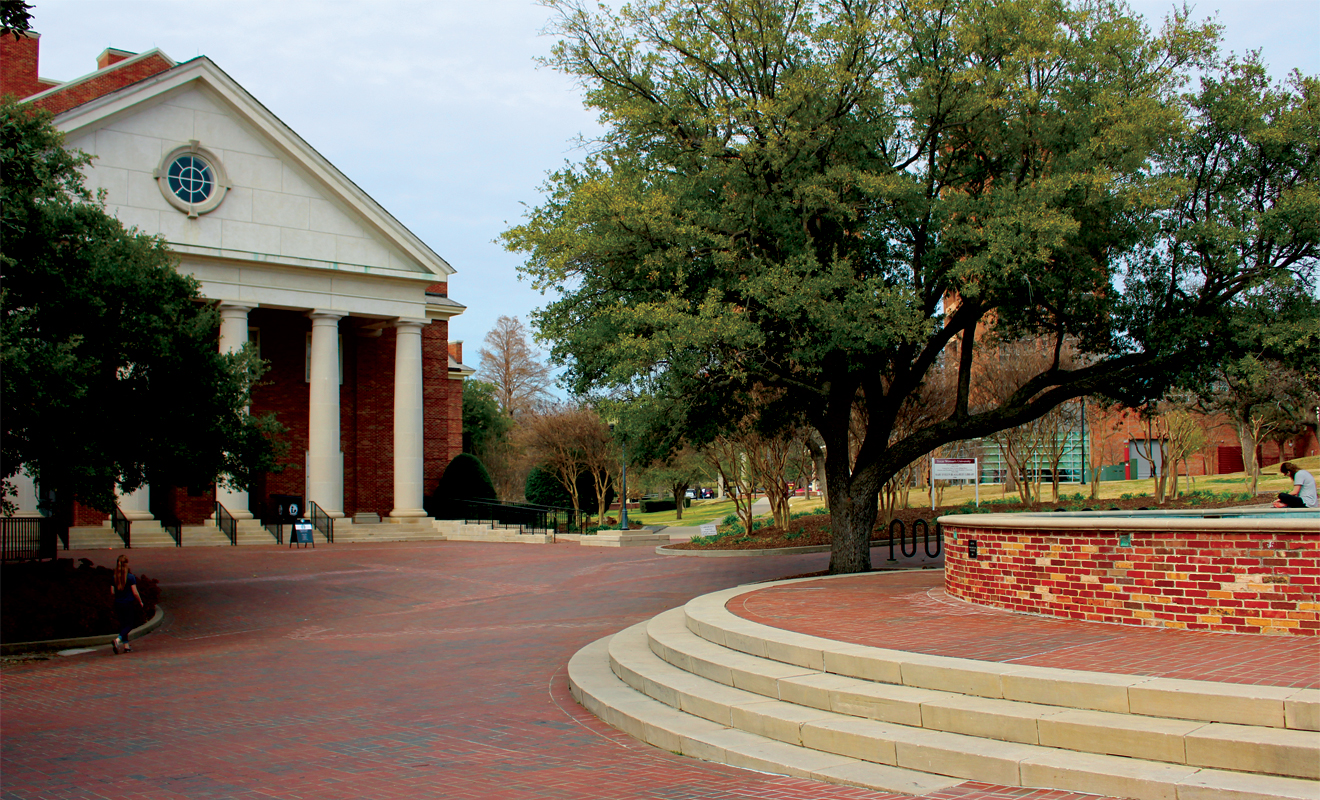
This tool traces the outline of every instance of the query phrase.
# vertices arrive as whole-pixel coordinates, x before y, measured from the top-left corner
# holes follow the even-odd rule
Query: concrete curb
[[[11,655],[21,653],[50,651],[68,649],[108,646],[118,635],[113,633],[94,636],[25,642],[17,642],[0,644],[0,655]],[[157,603],[155,613],[151,619],[130,632],[129,639],[136,639],[157,629],[163,622],[163,607]]]
[[[718,558],[735,557],[746,557],[788,555],[830,552],[831,545],[822,545],[784,548],[737,550],[678,550],[661,544],[654,552],[660,555]],[[872,550],[882,546],[888,547],[887,541],[884,545],[873,543],[871,547]]]

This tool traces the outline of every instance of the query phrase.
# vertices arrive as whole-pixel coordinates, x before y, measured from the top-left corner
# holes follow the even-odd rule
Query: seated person
[[[1286,462],[1280,465],[1280,473],[1287,475],[1293,479],[1294,486],[1291,492],[1282,492],[1278,494],[1278,499],[1272,504],[1276,508],[1314,508],[1318,505],[1316,480],[1308,471],[1300,469],[1290,462]]]

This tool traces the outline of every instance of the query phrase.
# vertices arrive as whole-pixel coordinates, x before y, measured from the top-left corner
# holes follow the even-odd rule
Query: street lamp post
[[[621,531],[629,531],[629,526],[627,504],[628,503],[627,486],[627,466],[626,445],[620,436],[620,441],[622,457],[621,478],[621,482],[622,486],[620,528]]]

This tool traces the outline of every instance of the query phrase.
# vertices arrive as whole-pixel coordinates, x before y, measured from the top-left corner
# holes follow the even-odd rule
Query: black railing
[[[112,508],[111,517],[111,527],[120,537],[123,542],[126,549],[131,549],[131,521],[127,519],[117,505]]]
[[[160,523],[166,532],[169,533],[174,542],[176,547],[182,547],[182,522],[176,518],[174,519],[161,519]]]
[[[327,543],[334,543],[334,534],[333,529],[334,519],[321,509],[317,503],[310,501],[307,504],[310,515],[310,520],[315,528],[325,536]]]
[[[890,524],[888,530],[889,562],[896,562],[895,553],[895,534],[896,530],[899,549],[905,558],[911,558],[917,555],[919,529],[924,541],[923,545],[926,557],[933,559],[941,556],[943,533],[939,522],[935,522],[933,537],[930,525],[926,520],[920,518],[913,521],[910,541],[906,534],[906,527],[902,519],[894,519]]]
[[[554,535],[559,532],[569,532],[575,528],[580,519],[580,514],[570,509],[532,504],[484,500],[449,501],[445,511],[449,519],[463,519],[466,524],[489,524],[492,529],[497,526],[516,527],[519,534],[537,533]]]
[[[48,559],[56,558],[59,526],[49,519],[40,517],[2,517],[0,521],[0,560],[9,561]],[[63,538],[67,550],[67,526]]]
[[[230,541],[232,545],[237,546],[237,520],[225,509],[221,503],[215,502],[215,517],[216,525],[220,530]]]
[[[263,527],[274,537],[277,544],[283,544],[283,536],[282,532],[283,528],[283,523],[263,523]]]

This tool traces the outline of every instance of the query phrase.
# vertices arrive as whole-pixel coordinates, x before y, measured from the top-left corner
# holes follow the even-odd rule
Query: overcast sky
[[[498,315],[526,318],[544,299],[516,276],[520,259],[493,242],[501,232],[522,218],[524,204],[537,205],[545,173],[581,155],[575,140],[596,130],[595,116],[582,107],[580,90],[569,79],[534,63],[549,52],[554,40],[541,34],[551,12],[530,0],[148,0],[34,0],[33,29],[41,34],[40,76],[65,81],[95,70],[95,57],[107,46],[139,53],[157,47],[179,62],[205,54],[457,269],[449,295],[469,309],[451,322],[450,340],[466,339],[465,362],[477,366],[476,349]],[[1225,47],[1236,52],[1259,48],[1276,77],[1298,67],[1308,75],[1320,74],[1320,0],[1216,0],[1194,3],[1195,17],[1217,16],[1225,28]],[[1173,7],[1172,2],[1133,2],[1134,8],[1156,22]]]

